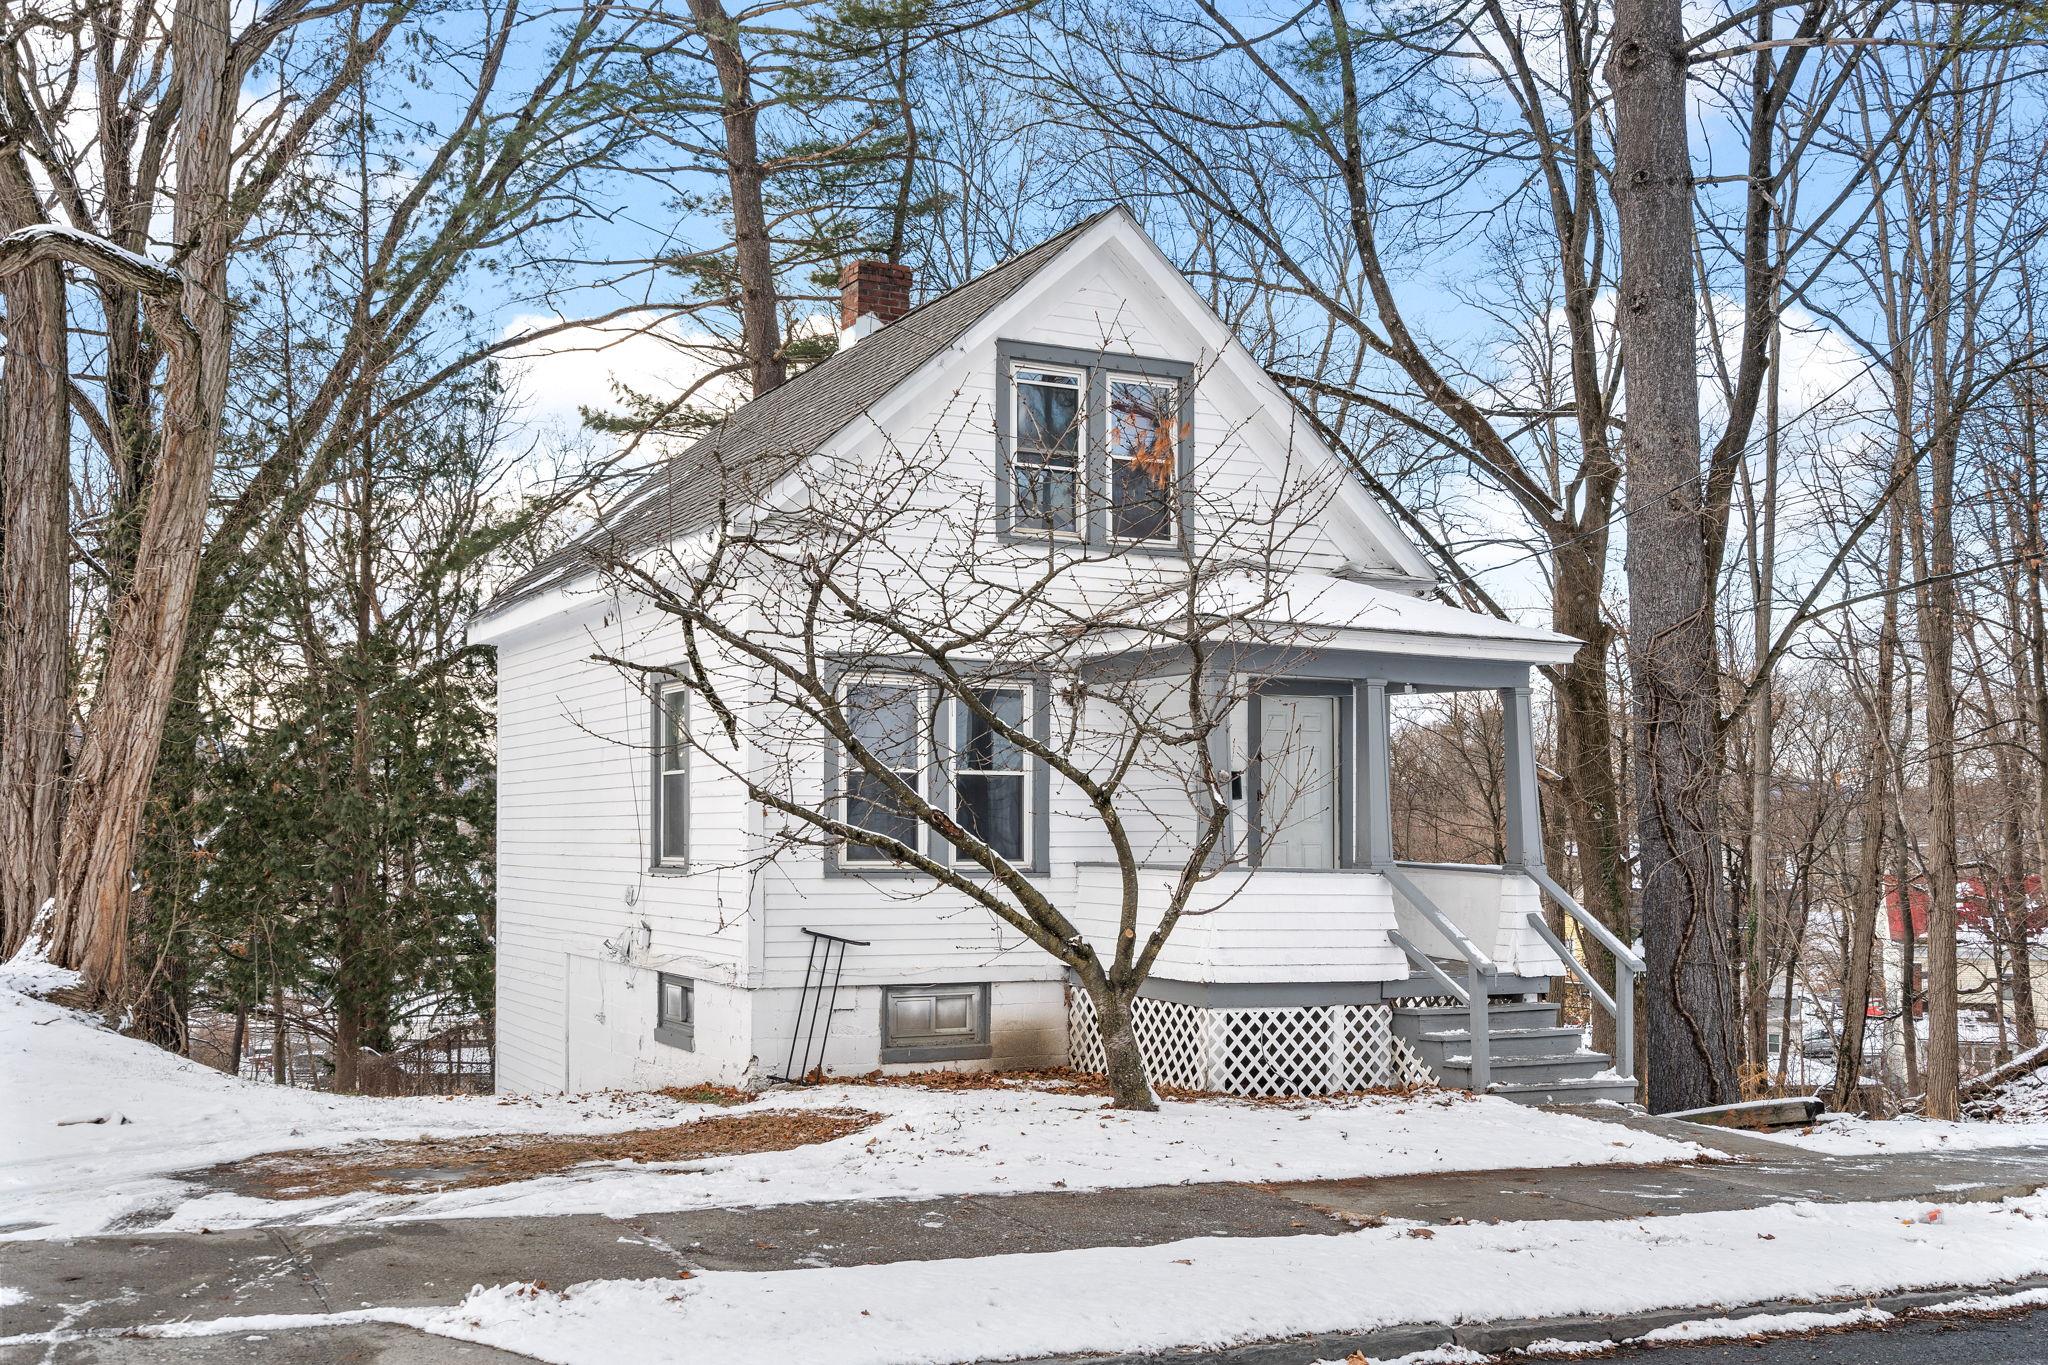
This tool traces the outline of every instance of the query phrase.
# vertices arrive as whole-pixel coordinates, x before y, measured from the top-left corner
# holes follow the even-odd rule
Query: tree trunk
[[[1735,1045],[1715,786],[1716,658],[1707,582],[1697,375],[1692,183],[1686,120],[1686,42],[1680,0],[1618,0],[1607,76],[1614,93],[1616,203],[1622,261],[1619,325],[1625,380],[1626,506],[1641,918],[1647,961],[1649,1107],[1661,1111],[1730,1102],[1736,1098]]]
[[[1152,1089],[1134,1028],[1132,1003],[1136,991],[1107,985],[1089,988],[1089,996],[1095,1010],[1098,1033],[1104,1049],[1106,1078],[1111,1088],[1114,1108],[1147,1112],[1157,1110],[1157,1099]]]
[[[55,945],[59,961],[82,970],[95,999],[114,1007],[126,991],[130,883],[136,834],[150,790],[193,597],[226,387],[229,331],[225,276],[230,234],[227,193],[236,91],[227,78],[230,9],[225,0],[181,0],[173,19],[170,46],[186,109],[179,121],[177,191],[170,238],[186,245],[176,311],[158,306],[155,319],[168,351],[159,455],[151,472],[132,578],[111,609],[106,657],[81,745],[62,833]]]
[[[271,1010],[273,1025],[271,1041],[271,1064],[273,1084],[284,1085],[288,1083],[288,1057],[282,984],[274,979],[271,992]]]
[[[752,88],[751,70],[740,44],[740,29],[718,0],[688,0],[691,13],[704,36],[719,83],[725,141],[723,156],[727,171],[740,308],[743,358],[748,368],[755,397],[780,385],[787,376],[782,351],[779,295],[763,195],[765,172],[758,149],[758,106]]]
[[[239,1005],[235,1012],[228,1057],[227,1074],[239,1077],[246,1040],[249,1011],[247,1005]]]
[[[1559,724],[1559,762],[1580,876],[1580,893],[1585,909],[1626,943],[1634,942],[1636,930],[1629,917],[1620,821],[1620,790],[1615,758],[1608,652],[1613,637],[1601,604],[1604,567],[1577,546],[1556,547],[1557,588],[1553,606],[1554,628],[1586,642],[1560,671],[1556,684]],[[1582,936],[1583,951],[1597,981],[1612,994],[1615,967],[1610,954]],[[1593,1013],[1593,1047],[1612,1053],[1615,1043],[1614,1021],[1597,1008]]]
[[[1916,496],[1914,525],[1923,545],[1915,566],[1922,581],[1917,604],[1925,702],[1926,760],[1929,807],[1927,949],[1927,1010],[1929,1029],[1924,1084],[1926,1117],[1956,1119],[1960,1076],[1957,961],[1957,745],[1953,645],[1956,616],[1952,514],[1956,449],[1952,436],[1936,436],[1929,453],[1931,488],[1924,514]],[[1938,412],[1935,421],[1938,431],[1946,414]]]
[[[1892,510],[1886,566],[1886,592],[1880,628],[1876,678],[1868,720],[1862,832],[1851,904],[1842,994],[1844,1014],[1836,1054],[1832,1107],[1844,1111],[1858,1102],[1868,1014],[1877,918],[1884,898],[1883,867],[1885,832],[1890,822],[1890,749],[1894,699],[1893,674],[1898,648],[1898,585],[1903,569],[1902,531],[1895,502]]]
[[[68,506],[69,434],[67,333],[62,265],[52,259],[14,272],[0,288],[7,359],[0,377],[0,957],[13,954],[57,890],[62,774],[69,694]],[[16,150],[0,151],[0,234],[32,225],[42,217],[37,195]]]

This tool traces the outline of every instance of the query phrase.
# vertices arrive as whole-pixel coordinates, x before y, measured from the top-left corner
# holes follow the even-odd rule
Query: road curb
[[[1869,1306],[1899,1315],[1969,1295],[1996,1295],[2048,1287],[2048,1276],[2038,1276],[1991,1285],[1964,1285],[1840,1299],[1766,1301],[1731,1307],[1703,1306],[1600,1317],[1581,1316],[1509,1320],[1458,1325],[1411,1324],[1358,1333],[1321,1334],[1214,1349],[1112,1354],[1067,1355],[1030,1361],[1021,1365],[1171,1365],[1182,1361],[1213,1365],[1315,1365],[1360,1353],[1369,1359],[1384,1360],[1453,1345],[1484,1354],[1499,1355],[1542,1341],[1622,1342],[1668,1326],[1712,1317],[1738,1319],[1783,1313],[1840,1311]]]

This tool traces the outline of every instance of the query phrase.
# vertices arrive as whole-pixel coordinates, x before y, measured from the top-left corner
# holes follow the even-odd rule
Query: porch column
[[[1362,811],[1360,860],[1366,868],[1378,869],[1394,862],[1391,823],[1390,766],[1390,721],[1386,682],[1382,679],[1367,679],[1359,690],[1357,749]]]
[[[1530,687],[1501,688],[1505,769],[1505,824],[1506,860],[1509,868],[1542,868],[1544,859]]]

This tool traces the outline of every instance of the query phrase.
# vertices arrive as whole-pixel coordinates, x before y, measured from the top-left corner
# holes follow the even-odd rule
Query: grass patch
[[[219,1170],[233,1185],[268,1198],[288,1200],[368,1192],[406,1194],[500,1185],[559,1173],[594,1162],[676,1163],[711,1157],[783,1151],[845,1137],[878,1122],[880,1115],[862,1110],[774,1110],[710,1117],[678,1125],[585,1136],[508,1134],[355,1145],[346,1148],[267,1154]]]

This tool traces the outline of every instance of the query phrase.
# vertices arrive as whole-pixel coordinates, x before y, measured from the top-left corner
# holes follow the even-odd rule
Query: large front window
[[[923,688],[909,681],[863,680],[846,687],[842,705],[856,744],[909,790],[922,796],[924,760]],[[918,847],[921,822],[899,797],[886,778],[864,766],[848,752],[845,782],[847,824]],[[891,862],[886,850],[849,842],[844,853],[848,862]]]
[[[962,828],[1004,859],[1021,865],[1029,861],[1034,826],[1032,776],[1025,752],[1012,736],[1025,733],[1031,723],[1031,689],[1021,684],[997,684],[974,689],[975,705],[913,679],[859,679],[844,687],[842,705],[856,745],[912,792],[950,815]],[[880,775],[868,769],[850,748],[841,755],[846,821],[854,827],[888,836],[909,848],[945,857],[944,840],[926,826]],[[893,861],[885,850],[849,841],[841,857],[848,864],[885,865]]]
[[[1083,378],[1076,372],[1036,368],[1019,368],[1014,375],[1015,432],[1011,462],[1013,526],[1065,535],[1077,533],[1081,527]]]

